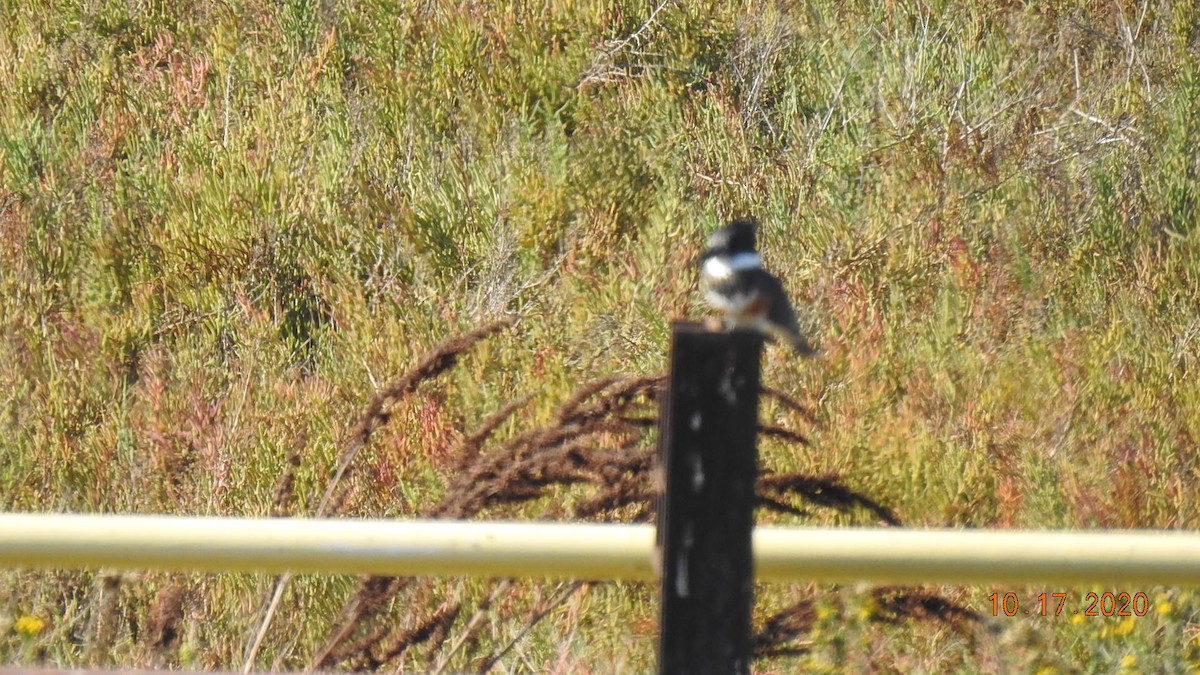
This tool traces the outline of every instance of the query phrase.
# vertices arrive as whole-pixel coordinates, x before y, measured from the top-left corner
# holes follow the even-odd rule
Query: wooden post
[[[747,674],[751,666],[750,621],[753,596],[753,561],[751,548],[757,457],[756,434],[762,336],[751,331],[711,332],[697,324],[677,323],[673,326],[668,387],[660,420],[660,468],[665,474],[664,495],[658,510],[658,538],[662,556],[659,658],[659,674]]]

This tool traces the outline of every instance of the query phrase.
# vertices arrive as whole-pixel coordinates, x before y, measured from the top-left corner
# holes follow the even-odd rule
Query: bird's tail
[[[811,345],[799,331],[793,331],[778,325],[767,322],[767,333],[773,338],[788,345],[798,354],[803,357],[812,357],[818,354],[818,350]]]

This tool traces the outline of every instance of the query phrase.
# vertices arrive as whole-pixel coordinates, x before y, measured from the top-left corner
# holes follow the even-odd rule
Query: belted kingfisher
[[[699,257],[701,289],[707,302],[724,314],[726,328],[749,328],[786,343],[802,356],[811,356],[817,353],[801,333],[796,316],[780,281],[762,267],[756,244],[757,221],[749,219],[738,219],[719,229],[708,238],[705,251]]]

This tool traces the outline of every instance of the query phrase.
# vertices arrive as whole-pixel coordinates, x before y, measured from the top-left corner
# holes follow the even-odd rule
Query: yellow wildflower
[[[1118,636],[1127,636],[1134,630],[1136,623],[1136,618],[1131,616],[1124,619],[1114,628],[1113,633]]]
[[[830,605],[822,604],[815,609],[816,617],[818,621],[824,621],[836,616],[838,614],[837,609]]]
[[[17,619],[14,624],[14,628],[18,634],[23,637],[30,638],[39,634],[45,627],[45,623],[42,619],[27,615]]]
[[[868,597],[858,609],[857,612],[857,616],[858,620],[863,621],[869,620],[876,615],[877,607],[873,598]]]

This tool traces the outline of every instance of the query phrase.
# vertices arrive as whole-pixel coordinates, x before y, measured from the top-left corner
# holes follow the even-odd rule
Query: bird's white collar
[[[759,253],[753,252],[740,252],[730,255],[718,255],[708,258],[704,264],[704,270],[707,275],[716,278],[727,278],[737,272],[760,268],[761,264]]]

